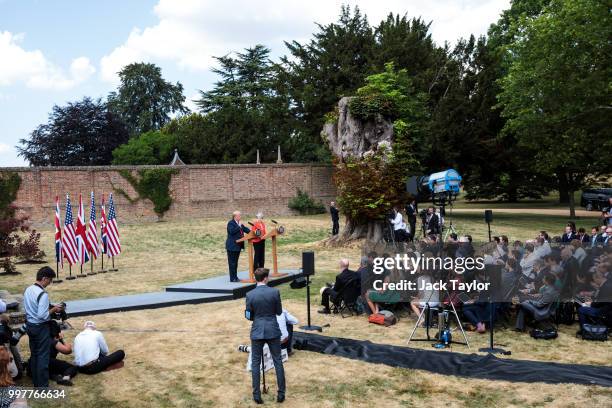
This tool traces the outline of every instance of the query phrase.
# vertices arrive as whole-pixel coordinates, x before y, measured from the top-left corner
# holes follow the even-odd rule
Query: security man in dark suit
[[[282,314],[282,307],[280,295],[278,289],[267,286],[269,270],[265,268],[257,268],[254,274],[258,285],[246,294],[246,317],[253,322],[251,329],[252,385],[253,399],[258,404],[263,404],[260,388],[260,368],[262,364],[263,346],[267,343],[271,353],[276,373],[278,389],[277,402],[282,403],[285,399],[285,393],[286,389],[284,371],[281,354],[281,333],[276,316]]]
[[[333,200],[330,204],[330,211],[332,222],[332,235],[334,236],[338,234],[339,232],[339,211],[336,207],[336,205],[334,201]]]
[[[232,219],[227,223],[227,237],[225,246],[227,251],[229,271],[230,281],[235,282],[239,281],[237,273],[238,262],[241,250],[244,248],[244,242],[237,243],[236,241],[242,238],[245,233],[249,233],[250,229],[242,224],[240,220],[241,219],[241,215],[240,211],[234,211]]]
[[[569,225],[565,227],[565,231],[562,237],[561,242],[564,243],[569,243],[573,240],[578,238],[575,232],[573,232],[571,226],[570,227]]]
[[[411,240],[414,240],[416,233],[417,211],[416,200],[412,200],[408,206],[406,206],[406,213],[408,220],[408,221],[410,228],[410,234]]]
[[[440,218],[436,213],[434,207],[429,207],[426,218],[426,231],[427,235],[437,235],[441,233],[440,226]]]

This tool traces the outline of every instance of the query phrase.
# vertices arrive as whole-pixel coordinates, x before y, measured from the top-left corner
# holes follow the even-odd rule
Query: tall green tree
[[[81,101],[69,103],[65,106],[54,105],[47,123],[42,124],[32,131],[29,139],[20,139],[21,147],[17,147],[20,156],[24,157],[32,166],[70,166],[107,165],[111,163],[113,149],[129,140],[129,135],[123,123],[117,115],[107,109],[107,104],[99,100],[94,100],[86,97]]]
[[[517,135],[518,145],[536,153],[530,165],[534,170],[558,179],[568,187],[570,216],[575,216],[573,192],[584,186],[588,179],[612,172],[610,158],[612,154],[612,122],[610,98],[610,79],[612,75],[611,54],[612,24],[609,5],[598,0],[554,0],[535,18],[521,18],[516,24],[517,38],[509,48],[512,58],[508,74],[500,81],[502,88],[499,99],[506,122],[503,132]]]
[[[206,159],[210,162],[254,162],[256,158],[256,151],[260,150],[261,160],[274,160],[277,144],[287,148],[291,134],[291,118],[289,114],[289,99],[278,87],[278,69],[269,59],[270,50],[262,45],[257,45],[233,56],[218,57],[219,67],[213,70],[220,78],[210,91],[201,91],[201,98],[195,102],[205,116],[206,123],[198,123],[207,129],[201,144],[215,143],[219,148],[206,149],[208,156],[201,156],[202,150],[196,154],[198,160]]]
[[[120,83],[118,90],[109,94],[108,101],[110,109],[121,117],[128,127],[131,135],[137,135],[152,130],[157,130],[164,126],[170,119],[170,115],[174,113],[187,113],[188,109],[183,105],[185,100],[182,83],[173,84],[163,79],[161,69],[152,63],[133,63],[125,66],[119,73]]]
[[[332,111],[341,97],[352,95],[363,85],[366,76],[375,72],[373,55],[375,43],[374,32],[367,19],[356,6],[353,11],[349,6],[343,6],[338,21],[327,25],[318,25],[318,30],[310,41],[303,44],[296,41],[285,42],[290,54],[282,58],[281,63],[283,74],[280,78],[284,83],[292,102],[291,113],[296,120],[296,124],[292,138],[292,149],[297,160],[306,161],[329,160],[329,154],[322,141],[320,135],[326,113]]]

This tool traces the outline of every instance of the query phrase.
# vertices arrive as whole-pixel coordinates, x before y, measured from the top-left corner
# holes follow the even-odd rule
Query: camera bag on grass
[[[606,326],[600,325],[584,324],[582,328],[579,336],[584,340],[597,341],[608,341],[608,329]]]
[[[541,329],[535,328],[530,331],[531,338],[532,337],[535,339],[540,339],[549,340],[557,338],[558,336],[557,330],[555,328],[551,328]]]

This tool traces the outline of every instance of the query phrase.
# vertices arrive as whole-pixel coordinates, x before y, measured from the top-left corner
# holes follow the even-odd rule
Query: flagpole
[[[94,272],[94,267],[93,262],[94,264],[93,258],[92,260],[90,256],[90,272],[87,274],[91,276],[92,275],[97,275],[97,272]]]
[[[111,257],[112,263],[112,269],[109,269],[109,271],[118,271],[118,268],[115,268],[114,261],[114,257],[115,256]]]
[[[70,264],[69,267],[69,276],[65,278],[68,280],[73,280],[77,277],[72,276],[72,264]]]
[[[104,269],[104,255],[106,254],[102,253],[101,254],[101,269],[97,272],[101,273],[105,273],[108,271]]]
[[[56,273],[57,278],[52,282],[56,283],[54,284],[61,283],[64,281],[60,278],[59,265],[59,259],[58,261],[56,257],[56,269],[57,275]]]

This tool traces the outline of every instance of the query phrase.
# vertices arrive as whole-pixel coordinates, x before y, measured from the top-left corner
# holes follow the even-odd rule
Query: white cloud
[[[25,83],[27,87],[38,89],[64,90],[72,88],[86,80],[94,73],[95,69],[88,58],[80,57],[73,60],[67,73],[60,67],[48,60],[40,50],[27,51],[18,44],[24,39],[22,34],[13,34],[8,31],[0,31],[0,86],[6,86],[21,82]]]
[[[403,14],[408,13],[409,17],[422,17],[427,21],[432,21],[432,35],[441,45],[446,41],[453,43],[460,37],[466,37],[473,33],[477,35],[484,34],[491,23],[497,20],[500,12],[509,6],[509,0],[441,0],[433,1],[411,0],[311,0],[306,2],[299,0],[227,0],[223,2],[211,0],[160,0],[153,10],[159,20],[157,24],[143,29],[134,28],[124,43],[101,59],[101,76],[106,81],[117,82],[117,71],[129,63],[143,61],[176,63],[179,68],[195,71],[209,70],[214,64],[213,56],[219,56],[259,43],[270,46],[277,55],[285,53],[282,40],[307,40],[316,28],[314,22],[325,24],[336,20],[342,4],[357,5],[368,17],[371,24],[375,25],[391,12]]]

